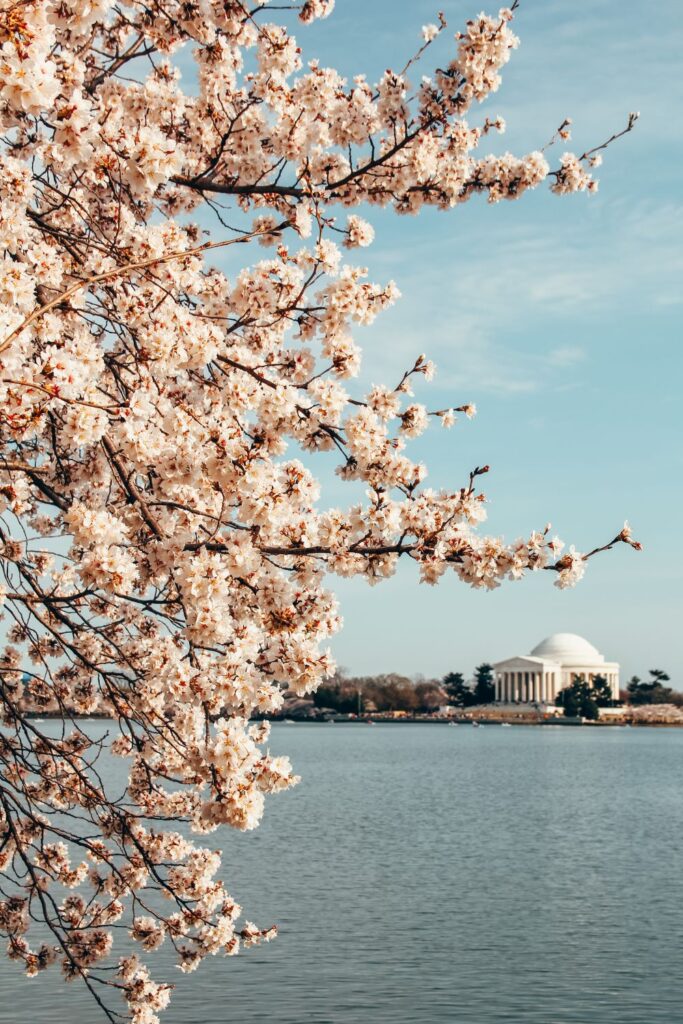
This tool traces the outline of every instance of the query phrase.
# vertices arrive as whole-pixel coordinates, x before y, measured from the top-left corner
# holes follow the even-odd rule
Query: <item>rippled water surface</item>
[[[278,921],[281,935],[273,944],[229,960],[211,960],[191,976],[180,976],[164,953],[152,957],[153,973],[179,982],[163,1024],[479,1024],[676,1024],[683,1020],[680,962],[683,932],[683,731],[662,729],[514,728],[431,725],[303,725],[275,725],[270,748],[290,754],[304,781],[293,791],[270,799],[263,826],[255,833],[225,835],[225,876],[248,917],[263,925]],[[27,981],[12,963],[0,962],[0,1020],[5,1024],[89,1024],[100,1019],[88,997],[75,986],[63,987],[54,974]]]

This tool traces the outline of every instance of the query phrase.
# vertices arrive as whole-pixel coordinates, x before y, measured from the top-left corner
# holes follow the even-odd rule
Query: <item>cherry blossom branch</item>
[[[29,315],[0,343],[0,353],[6,349],[27,327],[37,319],[66,302],[81,289],[120,277],[132,274],[140,270],[155,266],[160,266],[170,262],[202,254],[208,251],[226,247],[236,244],[243,244],[263,233],[260,229],[243,234],[238,238],[204,243],[191,249],[168,253],[164,255],[143,260],[134,261],[123,266],[97,274],[78,282],[48,302],[37,308]],[[289,221],[283,221],[275,230],[280,231],[289,225]]]
[[[269,754],[267,717],[279,712],[284,686],[308,694],[335,670],[326,643],[342,623],[326,580],[356,575],[374,583],[392,575],[406,556],[430,586],[450,571],[469,587],[491,589],[540,569],[554,570],[556,587],[575,585],[592,557],[623,542],[639,549],[627,525],[611,542],[582,554],[541,530],[509,543],[485,533],[486,497],[475,489],[485,464],[445,490],[422,487],[426,468],[410,456],[410,443],[438,419],[447,427],[475,406],[455,403],[431,413],[412,393],[420,375],[428,383],[435,367],[421,355],[397,382],[350,394],[362,362],[355,334],[399,298],[394,282],[378,285],[340,251],[369,247],[375,234],[359,210],[392,204],[399,213],[418,213],[426,204],[450,211],[479,193],[492,202],[516,198],[546,181],[557,195],[597,188],[590,175],[598,153],[635,124],[579,157],[567,153],[552,173],[543,152],[481,156],[476,151],[502,118],[476,124],[471,112],[495,90],[517,40],[509,27],[513,9],[475,17],[457,34],[453,53],[413,92],[404,77],[440,29],[425,25],[423,43],[401,72],[348,84],[332,69],[304,61],[289,28],[271,23],[273,10],[290,10],[305,23],[330,13],[332,3],[199,5],[165,0],[123,6],[71,4],[68,19],[30,0],[1,12],[3,147],[0,153],[0,222],[6,253],[0,264],[4,365],[0,383],[0,605],[6,626],[0,660],[0,927],[18,967],[32,975],[55,965],[93,990],[109,1020],[120,1019],[108,996],[124,997],[127,1018],[157,1024],[170,990],[151,979],[145,958],[166,942],[181,971],[273,937],[276,930],[239,923],[240,910],[221,878],[219,840],[201,840],[223,826],[247,831],[259,824],[266,798],[298,782],[289,760]],[[348,508],[327,508],[313,469],[316,455],[334,458],[339,479],[363,486]],[[227,273],[202,258],[215,249],[258,240],[264,252]],[[115,790],[101,759],[105,754],[126,759],[126,784]],[[195,61],[194,89],[184,93],[175,57],[181,49]],[[95,714],[111,718],[112,728],[96,741],[78,718]],[[140,954],[119,956],[118,935],[129,934]],[[61,724],[56,736],[43,733],[37,715]],[[218,233],[199,245],[208,212]]]

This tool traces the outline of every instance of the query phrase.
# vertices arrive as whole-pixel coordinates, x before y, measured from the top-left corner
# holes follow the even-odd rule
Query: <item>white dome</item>
[[[554,661],[564,666],[592,666],[604,662],[604,656],[599,653],[595,647],[582,637],[571,633],[558,633],[546,638],[531,651],[532,656]]]

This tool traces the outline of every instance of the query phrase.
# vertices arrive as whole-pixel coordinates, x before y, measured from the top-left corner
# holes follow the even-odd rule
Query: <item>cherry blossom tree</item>
[[[446,427],[475,413],[471,404],[431,411],[413,399],[413,385],[434,370],[420,354],[398,382],[353,392],[361,361],[353,326],[370,323],[400,295],[394,282],[375,284],[342,254],[373,242],[367,211],[376,205],[411,215],[428,205],[446,211],[475,197],[510,201],[545,183],[556,195],[596,189],[592,174],[606,145],[636,122],[591,151],[550,161],[547,147],[525,155],[478,155],[487,135],[505,130],[501,117],[479,118],[476,107],[499,87],[501,69],[516,46],[511,9],[470,21],[456,36],[449,63],[427,74],[430,44],[447,28],[444,18],[423,28],[420,47],[405,67],[372,84],[304,59],[289,28],[270,21],[267,2],[239,0],[0,0],[0,238],[0,595],[7,636],[0,658],[0,924],[12,960],[30,976],[56,964],[66,979],[84,982],[107,1018],[154,1024],[169,998],[169,987],[152,981],[143,955],[167,943],[185,973],[205,958],[270,939],[276,930],[238,921],[241,911],[217,876],[221,857],[192,838],[227,825],[246,831],[258,825],[266,796],[297,782],[288,759],[267,753],[268,726],[249,719],[279,710],[284,685],[304,695],[334,670],[325,642],[341,621],[324,576],[362,576],[372,584],[393,575],[400,559],[416,562],[421,580],[432,585],[449,569],[470,586],[491,588],[532,571],[550,570],[561,588],[580,580],[588,558],[620,541],[638,547],[626,526],[609,543],[584,554],[563,546],[546,528],[510,544],[479,532],[486,508],[476,467],[464,483],[440,492],[423,487],[426,467],[409,459],[405,445],[434,422]],[[312,468],[319,452],[336,459],[340,478],[363,483],[366,498],[342,509],[324,507]],[[274,9],[278,20],[307,23],[330,15],[334,0],[308,0]],[[126,793],[112,793],[102,768],[104,752],[130,761]],[[95,741],[78,717],[97,711],[112,716],[116,739]],[[212,261],[212,250],[243,245],[244,267],[230,279]],[[35,711],[59,717],[60,729],[43,729]],[[566,120],[553,142],[570,137]]]

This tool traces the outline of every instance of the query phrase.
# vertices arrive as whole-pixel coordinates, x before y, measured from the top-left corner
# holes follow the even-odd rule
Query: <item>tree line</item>
[[[333,678],[319,687],[314,696],[314,705],[343,714],[385,712],[430,713],[445,705],[461,709],[495,702],[495,684],[492,664],[485,662],[475,668],[473,677],[469,682],[462,672],[450,671],[441,679],[415,679],[396,673],[381,674],[376,676],[349,676],[339,669]],[[557,694],[555,702],[568,717],[581,717],[591,720],[598,719],[600,709],[621,705],[673,704],[683,708],[683,695],[665,684],[671,679],[662,669],[650,669],[648,681],[634,675],[618,700],[614,699],[610,685],[604,676],[595,676],[591,683],[576,675],[571,683]]]
[[[439,680],[414,680],[401,674],[391,673],[374,676],[348,676],[339,669],[334,677],[320,686],[313,696],[316,707],[333,710],[341,714],[349,714],[402,711],[410,713],[428,713],[436,710],[448,701]]]
[[[626,694],[626,702],[634,705],[657,704],[673,704],[679,707],[683,706],[683,694],[666,685],[670,680],[670,676],[664,671],[660,669],[649,669],[650,679],[644,681],[634,674],[627,685]]]
[[[467,683],[463,674],[458,672],[449,673],[441,679],[417,680],[395,673],[383,674],[376,676],[348,676],[340,669],[332,679],[319,687],[314,696],[314,702],[317,707],[333,710],[342,714],[404,711],[408,713],[430,713],[445,705],[459,708],[494,702],[495,690],[492,665],[485,663],[475,669],[474,678],[471,685]]]
[[[683,707],[683,693],[677,692],[664,684],[670,681],[669,675],[662,669],[652,669],[648,671],[651,679],[644,681],[637,676],[633,676],[627,685],[626,690],[621,691],[619,700],[614,699],[609,685],[605,677],[596,676],[591,683],[576,675],[570,685],[559,692],[556,698],[556,705],[562,707],[566,717],[582,717],[589,720],[597,720],[601,708],[618,706],[623,704],[637,706],[657,704],[672,704]]]
[[[495,702],[495,684],[492,664],[483,663],[475,669],[472,686],[467,683],[464,676],[461,672],[450,672],[443,679],[443,686],[448,696],[448,702],[451,706],[460,707],[465,707],[491,703]]]
[[[560,690],[555,699],[555,704],[563,709],[565,717],[580,717],[590,720],[598,720],[600,713],[600,708],[606,708],[616,706],[621,702],[614,699],[611,688],[606,678],[602,676],[595,676],[591,683],[579,676],[574,676],[570,685]]]

